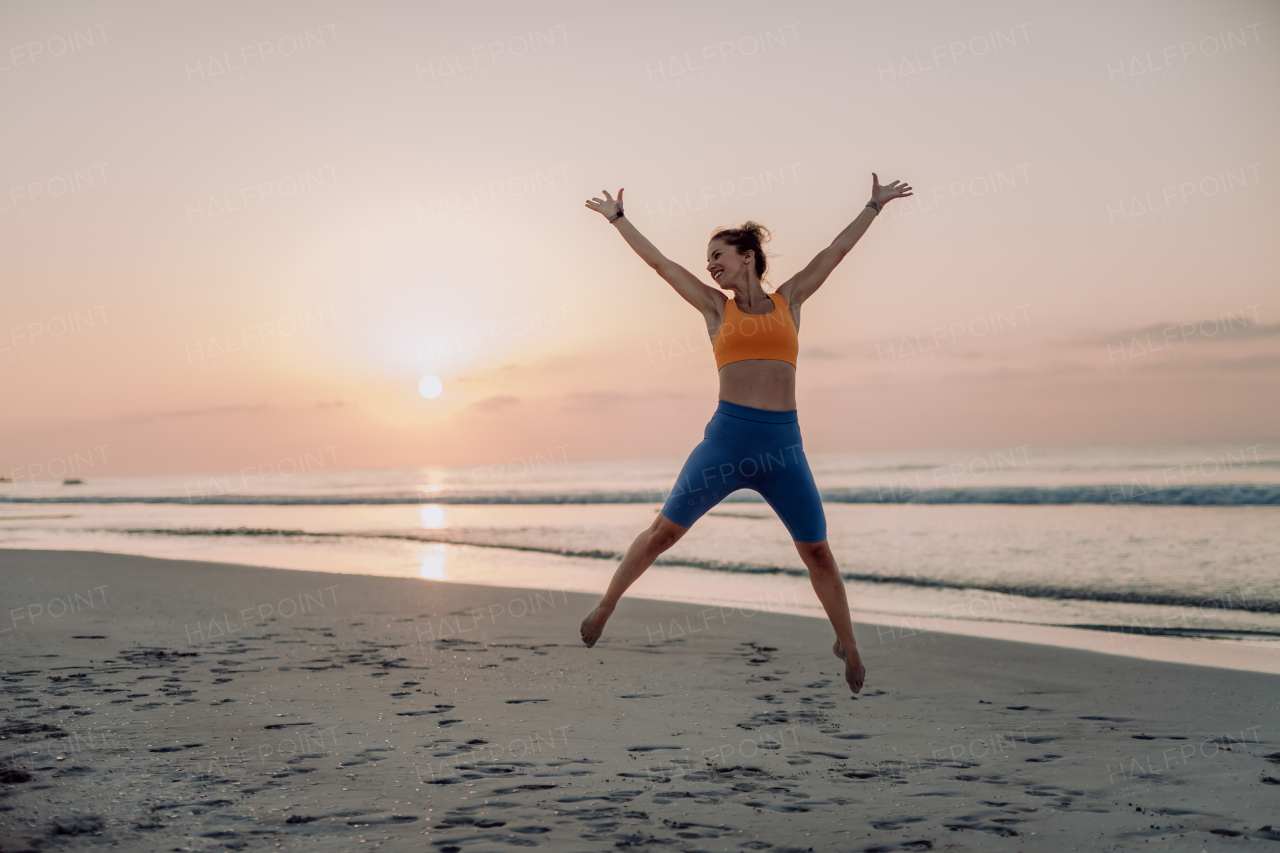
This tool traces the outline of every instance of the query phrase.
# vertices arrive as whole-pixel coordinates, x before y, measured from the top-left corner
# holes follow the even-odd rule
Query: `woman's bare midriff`
[[[787,411],[796,409],[795,386],[796,367],[786,361],[755,359],[729,363],[719,370],[720,391],[719,400],[745,406],[774,411]]]

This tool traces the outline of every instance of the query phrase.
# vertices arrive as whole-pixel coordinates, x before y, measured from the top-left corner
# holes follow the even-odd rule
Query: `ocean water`
[[[1129,446],[1023,447],[958,450],[809,454],[828,517],[829,536],[856,611],[917,618],[1066,625],[1118,632],[1226,640],[1280,647],[1280,441]],[[146,477],[96,477],[86,464],[73,472],[79,483],[45,480],[0,483],[0,547],[82,549],[304,569],[403,576],[601,593],[629,542],[653,521],[684,459],[570,462],[552,455],[487,466],[360,471],[329,468],[316,456],[239,472]],[[632,588],[635,595],[820,613],[798,555],[776,515],[755,493],[742,490],[711,511]]]
[[[895,451],[807,454],[824,501],[847,503],[924,503],[1280,505],[1280,441],[1271,440],[1153,445],[1108,445]],[[296,504],[635,503],[662,502],[671,489],[684,458],[569,462],[559,450],[480,466],[355,470],[329,468],[323,450],[236,472],[140,477],[93,477],[94,459],[67,459],[56,478],[25,479],[19,469],[10,481],[0,481],[0,503],[71,503]],[[758,494],[744,490],[728,497],[730,502],[759,501]],[[72,486],[60,477],[81,480]]]

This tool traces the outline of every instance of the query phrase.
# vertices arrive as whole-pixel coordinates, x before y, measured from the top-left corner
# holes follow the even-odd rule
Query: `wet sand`
[[[889,632],[854,624],[869,675],[862,695],[848,694],[825,619],[639,599],[624,600],[594,650],[582,648],[576,630],[597,597],[567,593],[77,552],[0,550],[0,651],[4,656],[0,725],[0,849],[7,851],[111,846],[132,850],[277,849],[350,850],[359,845],[469,853],[529,846],[552,850],[738,850],[1109,849],[1161,843],[1177,850],[1216,850],[1248,839],[1280,841],[1279,677],[939,632]]]

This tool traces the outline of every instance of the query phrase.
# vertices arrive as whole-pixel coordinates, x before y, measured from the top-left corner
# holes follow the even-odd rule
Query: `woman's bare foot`
[[[611,607],[606,609],[602,602],[581,623],[580,630],[581,638],[588,648],[592,648],[602,634],[605,625],[613,610]]]
[[[855,649],[851,660],[847,657],[838,640],[833,645],[832,653],[845,662],[845,679],[854,694],[859,693],[863,685],[865,677],[865,668],[862,664],[859,656]]]

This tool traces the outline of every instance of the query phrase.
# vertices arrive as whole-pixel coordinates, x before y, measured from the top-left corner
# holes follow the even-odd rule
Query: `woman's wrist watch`
[[[615,221],[618,217],[623,217],[623,211],[620,207],[617,213],[613,216],[608,218],[608,222],[611,223]]]
[[[873,200],[866,205],[866,207],[870,207],[878,213],[883,209],[883,205]]]

